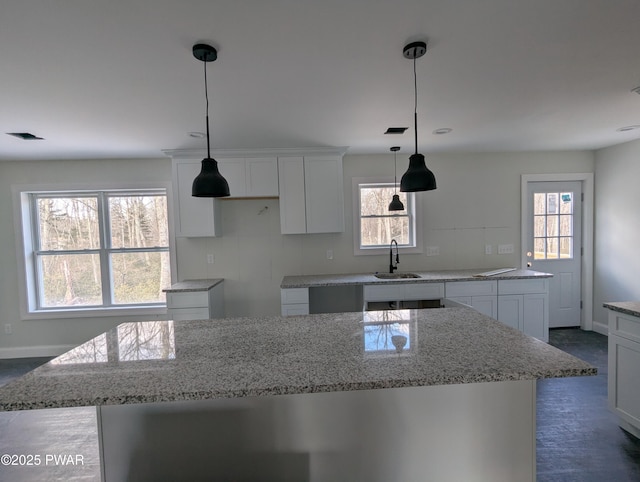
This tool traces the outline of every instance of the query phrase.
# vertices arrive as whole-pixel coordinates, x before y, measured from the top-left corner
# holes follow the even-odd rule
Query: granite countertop
[[[168,293],[187,292],[209,291],[217,285],[223,282],[225,279],[200,279],[198,280],[186,280],[173,284],[169,288],[161,290]]]
[[[640,301],[627,301],[625,302],[608,302],[603,304],[604,307],[609,309],[615,311],[627,314],[633,316],[640,317]]]
[[[468,308],[435,309],[325,314],[303,316],[223,319],[216,321],[168,321],[124,323],[0,388],[0,411],[16,410],[257,396],[485,382],[593,375],[598,371],[583,361]]]
[[[476,275],[491,270],[483,268],[479,269],[428,271],[409,271],[421,276],[417,278],[381,279],[374,276],[375,273],[345,274],[309,275],[291,276],[284,276],[280,288],[302,288],[326,286],[357,285],[363,285],[393,283],[420,283],[437,282],[493,280],[548,278],[554,276],[550,273],[546,273],[529,270],[518,269],[497,275],[486,277],[480,277]]]

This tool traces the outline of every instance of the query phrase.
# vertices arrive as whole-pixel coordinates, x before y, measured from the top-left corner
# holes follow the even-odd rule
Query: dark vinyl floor
[[[537,480],[543,482],[640,482],[640,441],[618,427],[615,416],[607,409],[607,338],[600,334],[573,329],[558,329],[550,332],[550,343],[596,366],[599,371],[599,376],[542,380],[537,383]],[[0,454],[40,454],[43,460],[40,466],[21,467],[0,465],[0,481],[22,482],[51,481],[96,481],[100,479],[95,408],[80,408],[0,413]],[[17,360],[0,360],[0,386],[47,361],[47,359],[21,359]],[[44,456],[59,454],[81,455],[77,465],[54,463],[45,465]]]

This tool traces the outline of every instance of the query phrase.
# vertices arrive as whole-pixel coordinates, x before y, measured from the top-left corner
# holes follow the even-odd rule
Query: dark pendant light
[[[396,191],[393,196],[388,208],[389,211],[402,211],[405,209],[404,205],[401,201],[397,192],[397,178],[396,174],[397,164],[397,153],[400,149],[399,145],[390,148],[391,151],[394,152],[394,188]]]
[[[192,186],[192,196],[197,197],[225,197],[230,196],[228,183],[224,177],[219,173],[217,161],[210,156],[209,110],[208,91],[207,83],[206,66],[207,62],[211,62],[217,60],[217,50],[213,47],[206,44],[197,44],[193,46],[193,56],[204,63],[205,94],[206,102],[206,125],[207,147],[207,157],[202,160],[202,166],[200,174],[194,180]]]
[[[420,41],[409,43],[404,47],[403,52],[404,58],[413,59],[414,75],[414,121],[415,143],[415,153],[410,156],[408,169],[402,177],[400,187],[400,192],[408,192],[427,191],[436,189],[436,182],[434,174],[426,167],[424,156],[418,152],[417,115],[417,88],[416,59],[422,57],[426,52],[427,43]]]

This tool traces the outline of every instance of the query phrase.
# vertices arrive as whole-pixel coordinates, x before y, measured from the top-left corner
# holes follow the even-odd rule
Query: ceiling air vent
[[[6,133],[9,135],[25,140],[43,140],[43,138],[39,137],[27,132],[19,132],[15,133]]]
[[[389,127],[384,134],[404,134],[404,132],[409,128],[405,127]]]

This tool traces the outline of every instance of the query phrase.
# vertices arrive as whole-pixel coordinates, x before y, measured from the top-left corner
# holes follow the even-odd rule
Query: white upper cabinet
[[[217,159],[220,172],[229,184],[231,198],[268,197],[276,197],[279,195],[278,182],[278,165],[276,157],[263,157],[259,158],[225,158]]]
[[[318,156],[286,157],[278,157],[278,171],[279,175],[281,232],[286,234],[344,232],[344,213],[342,155],[320,155]]]
[[[173,189],[174,223],[177,237],[206,237],[219,236],[221,232],[220,225],[220,211],[218,202],[212,198],[193,197],[191,194],[193,181],[200,172],[201,168],[201,160],[197,159],[193,160],[180,159],[173,161]]]

